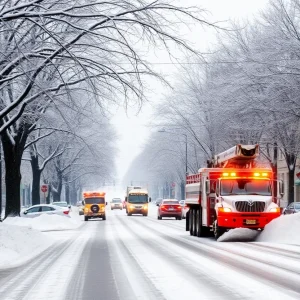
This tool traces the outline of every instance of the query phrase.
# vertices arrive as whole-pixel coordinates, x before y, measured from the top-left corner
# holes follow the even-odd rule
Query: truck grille
[[[265,204],[264,202],[256,201],[236,201],[235,204],[237,211],[242,212],[263,212],[265,208]]]

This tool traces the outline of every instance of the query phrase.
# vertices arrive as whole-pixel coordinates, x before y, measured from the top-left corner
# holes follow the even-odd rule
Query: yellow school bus
[[[126,203],[126,212],[129,217],[133,214],[141,214],[144,216],[148,216],[148,202],[151,202],[151,198],[148,195],[148,191],[145,189],[127,189],[127,195],[125,199]]]
[[[106,221],[106,213],[105,209],[107,204],[107,202],[105,202],[105,192],[84,192],[83,194],[83,198],[82,205],[83,203],[84,220],[87,221],[91,218],[101,218]]]

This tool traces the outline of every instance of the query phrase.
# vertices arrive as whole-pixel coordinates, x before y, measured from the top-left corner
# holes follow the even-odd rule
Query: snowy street
[[[265,243],[249,243],[237,242],[220,243],[211,238],[202,238],[190,237],[188,232],[184,231],[185,220],[179,221],[170,219],[156,220],[156,206],[150,205],[149,217],[135,215],[130,217],[126,216],[125,211],[108,211],[108,217],[106,221],[96,219],[85,222],[77,229],[72,230],[43,232],[42,234],[55,241],[51,247],[21,266],[0,271],[0,291],[1,299],[28,299],[32,300],[43,299],[120,299],[124,300],[133,299],[215,299],[300,299],[300,246]]]

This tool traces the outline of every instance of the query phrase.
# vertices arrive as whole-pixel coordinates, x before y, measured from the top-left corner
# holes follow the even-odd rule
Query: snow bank
[[[220,237],[219,237],[217,241],[220,242],[245,242],[254,241],[257,236],[258,236],[259,232],[255,230],[253,230],[246,228],[234,228],[236,229],[232,229],[227,232],[226,232]]]
[[[74,213],[70,213],[70,217],[63,216],[57,215],[44,214],[34,218],[16,217],[7,218],[4,222],[6,224],[21,226],[23,226],[41,231],[62,230],[68,230],[77,228],[83,224],[82,218],[77,218]]]
[[[51,245],[53,241],[47,237],[42,233],[36,230],[26,227],[12,225],[5,222],[0,223],[0,268],[3,269],[23,264],[30,259],[40,253]]]
[[[267,242],[278,243],[289,244],[300,245],[300,237],[299,233],[300,223],[300,212],[292,215],[283,215],[275,219],[267,225],[262,233],[257,237],[256,241],[261,242]]]

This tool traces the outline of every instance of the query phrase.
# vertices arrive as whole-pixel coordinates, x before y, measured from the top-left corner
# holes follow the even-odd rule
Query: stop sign
[[[42,185],[41,187],[41,191],[45,193],[48,191],[48,186],[46,185]]]

